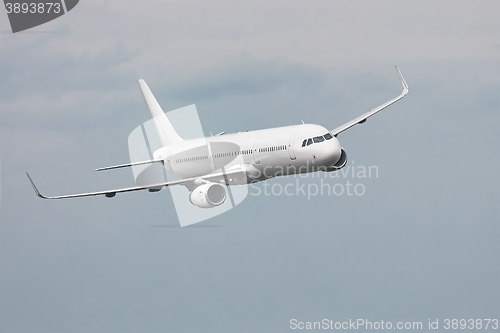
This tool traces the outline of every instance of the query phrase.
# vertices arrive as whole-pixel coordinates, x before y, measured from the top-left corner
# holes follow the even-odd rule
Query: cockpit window
[[[314,143],[319,143],[324,141],[325,139],[324,140],[323,136],[316,136],[318,137],[314,137]]]
[[[311,138],[310,137],[307,141],[307,146],[311,145],[313,142]]]
[[[302,143],[302,147],[305,147],[307,142],[307,139],[305,139]]]
[[[329,140],[333,138],[333,136],[329,133],[328,133],[324,135],[324,138],[327,140]]]

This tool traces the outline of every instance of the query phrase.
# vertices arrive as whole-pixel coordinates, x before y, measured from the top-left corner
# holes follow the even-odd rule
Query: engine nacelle
[[[347,155],[344,149],[341,148],[341,155],[339,159],[335,164],[325,170],[328,172],[335,171],[339,170],[344,167],[347,163]]]
[[[189,199],[192,204],[201,208],[212,208],[221,205],[225,201],[226,197],[226,191],[224,186],[220,184],[214,183],[208,183],[199,186],[192,191],[189,197]]]

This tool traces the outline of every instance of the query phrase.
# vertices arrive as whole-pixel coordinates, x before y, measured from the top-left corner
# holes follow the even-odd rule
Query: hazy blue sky
[[[303,321],[365,319],[373,321],[423,321],[451,318],[500,318],[500,244],[499,180],[500,1],[104,1],[82,0],[70,13],[25,33],[11,34],[6,14],[0,14],[1,209],[0,240],[0,332],[288,332],[290,318]],[[195,103],[206,134],[249,130],[308,122],[333,128],[398,95],[401,89],[394,66],[399,65],[410,87],[410,95],[364,123],[338,136],[353,166],[377,166],[379,178],[347,180],[365,185],[364,196],[250,196],[235,209],[192,228],[180,228],[169,191],[121,194],[111,200],[103,197],[56,201],[41,200],[34,194],[24,172],[28,170],[44,193],[51,195],[133,186],[131,170],[95,173],[94,168],[128,162],[127,138],[132,130],[150,117],[135,80],[144,78],[166,111]],[[269,180],[269,185],[296,182],[294,177]],[[305,183],[320,183],[320,179],[299,179]],[[345,177],[325,181],[345,183]]]

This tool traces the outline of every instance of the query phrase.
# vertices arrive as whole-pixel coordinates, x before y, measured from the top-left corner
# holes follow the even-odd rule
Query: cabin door
[[[292,133],[289,138],[288,147],[289,155],[291,160],[295,160],[296,158],[294,151],[294,144],[296,133]]]
[[[259,154],[259,150],[258,146],[259,138],[258,138],[254,141],[253,150],[253,155],[255,163],[256,164],[260,164]]]

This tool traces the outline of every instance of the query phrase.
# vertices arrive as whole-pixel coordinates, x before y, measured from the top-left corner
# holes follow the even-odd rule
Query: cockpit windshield
[[[315,143],[319,143],[324,141],[325,140],[323,136],[318,136],[313,138],[314,142]]]
[[[322,136],[318,136],[313,138],[304,139],[302,143],[302,147],[308,146],[314,143],[320,143],[326,140],[331,140],[333,137],[331,133],[329,132]]]

